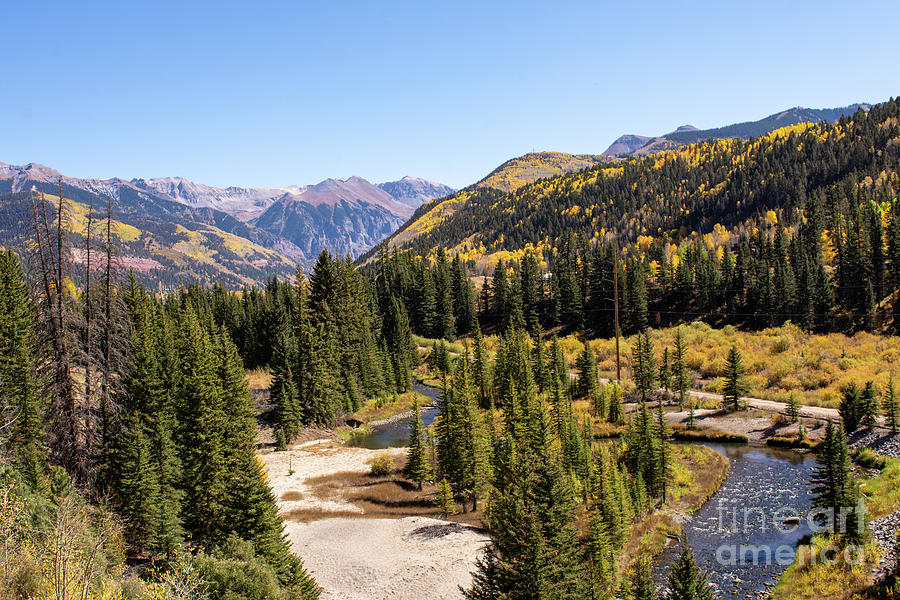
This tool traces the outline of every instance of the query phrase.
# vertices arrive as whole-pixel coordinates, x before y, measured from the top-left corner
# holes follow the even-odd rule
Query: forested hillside
[[[535,182],[506,194],[490,189],[467,190],[424,206],[378,253],[402,271],[420,273],[457,256],[469,275],[489,275],[482,289],[482,309],[502,328],[512,316],[515,323],[592,329],[606,335],[611,331],[613,315],[613,279],[617,279],[624,330],[641,331],[646,325],[695,318],[763,326],[791,320],[811,329],[891,326],[895,290],[900,283],[900,174],[900,106],[893,100],[832,124],[806,124],[781,129],[759,139],[709,142]],[[405,294],[411,314],[416,314],[427,283],[421,275],[400,276]],[[466,307],[455,299],[450,304],[458,312]]]

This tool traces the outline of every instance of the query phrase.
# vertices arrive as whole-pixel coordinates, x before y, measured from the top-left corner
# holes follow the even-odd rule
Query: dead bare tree
[[[75,300],[70,292],[72,264],[71,250],[68,235],[68,208],[60,179],[55,219],[55,232],[51,227],[48,215],[48,202],[42,188],[39,202],[33,194],[33,218],[35,233],[35,248],[39,258],[40,273],[38,278],[42,283],[43,291],[40,304],[40,313],[44,342],[38,345],[45,351],[40,364],[49,372],[51,403],[52,437],[50,445],[54,460],[65,467],[79,483],[85,483],[88,475],[86,463],[85,433],[78,405],[78,399],[73,370],[78,345],[75,338],[79,316],[73,306]]]
[[[100,350],[100,426],[101,468],[106,472],[111,459],[109,455],[113,437],[119,430],[119,399],[123,391],[124,374],[127,367],[128,333],[129,325],[128,314],[120,290],[118,274],[119,248],[117,237],[114,233],[114,217],[112,196],[107,194],[107,204],[104,277],[102,283],[102,296],[101,300],[103,337]]]
[[[84,342],[82,355],[84,367],[84,404],[88,415],[93,400],[92,385],[94,358],[92,331],[94,325],[93,320],[93,304],[91,276],[92,266],[91,256],[92,246],[94,213],[93,198],[91,197],[88,210],[85,237],[86,264],[84,293],[83,297],[84,311]],[[92,431],[93,427],[88,427],[88,432]]]

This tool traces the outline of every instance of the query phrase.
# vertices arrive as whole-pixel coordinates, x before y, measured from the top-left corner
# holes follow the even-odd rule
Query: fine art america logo
[[[714,533],[724,536],[744,535],[749,538],[751,534],[770,531],[788,535],[806,525],[813,535],[820,533],[835,533],[849,538],[848,533],[864,531],[866,510],[864,502],[860,500],[855,507],[843,507],[836,509],[818,507],[803,513],[787,505],[770,512],[760,507],[746,507],[734,508],[725,506],[720,502],[717,508],[718,517]],[[725,543],[717,547],[715,559],[722,566],[750,565],[776,565],[787,567],[795,562],[795,558],[807,565],[821,564],[832,565],[842,562],[851,566],[865,563],[865,546],[849,543],[817,545],[798,555],[795,547],[784,543],[776,547],[767,544]]]

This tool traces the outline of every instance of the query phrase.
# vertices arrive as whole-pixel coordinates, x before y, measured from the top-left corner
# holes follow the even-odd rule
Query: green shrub
[[[799,437],[786,437],[774,436],[769,438],[768,438],[766,442],[768,446],[780,448],[816,450],[818,442]]]
[[[851,455],[857,464],[864,468],[881,470],[885,468],[886,462],[885,458],[878,455],[875,451],[870,448],[863,448],[858,450],[854,450]]]
[[[788,335],[784,335],[778,337],[775,341],[772,346],[772,354],[779,354],[785,352],[790,348],[792,343],[792,339]]]
[[[205,555],[198,555],[193,561],[204,583],[210,600],[287,600],[288,596],[280,587],[273,569],[263,561],[255,557],[248,560],[242,560],[235,558],[221,558]]]
[[[393,457],[387,454],[383,454],[375,458],[371,463],[371,470],[370,474],[373,476],[381,477],[389,475],[394,472],[395,466]]]

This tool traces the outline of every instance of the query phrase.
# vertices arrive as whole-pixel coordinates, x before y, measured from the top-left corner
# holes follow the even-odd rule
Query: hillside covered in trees
[[[399,272],[401,294],[414,316],[428,295],[421,271],[433,271],[456,257],[468,276],[488,276],[480,292],[482,311],[504,328],[511,316],[517,324],[587,328],[608,336],[613,322],[613,279],[617,279],[623,330],[640,332],[646,325],[698,318],[760,327],[792,321],[812,330],[890,327],[900,276],[900,215],[897,192],[900,183],[900,106],[893,100],[832,124],[805,124],[781,129],[759,139],[708,142],[536,182],[506,194],[490,189],[467,190],[423,206],[405,226],[369,258],[390,261],[387,273]],[[455,296],[450,302],[459,317],[468,306]]]

